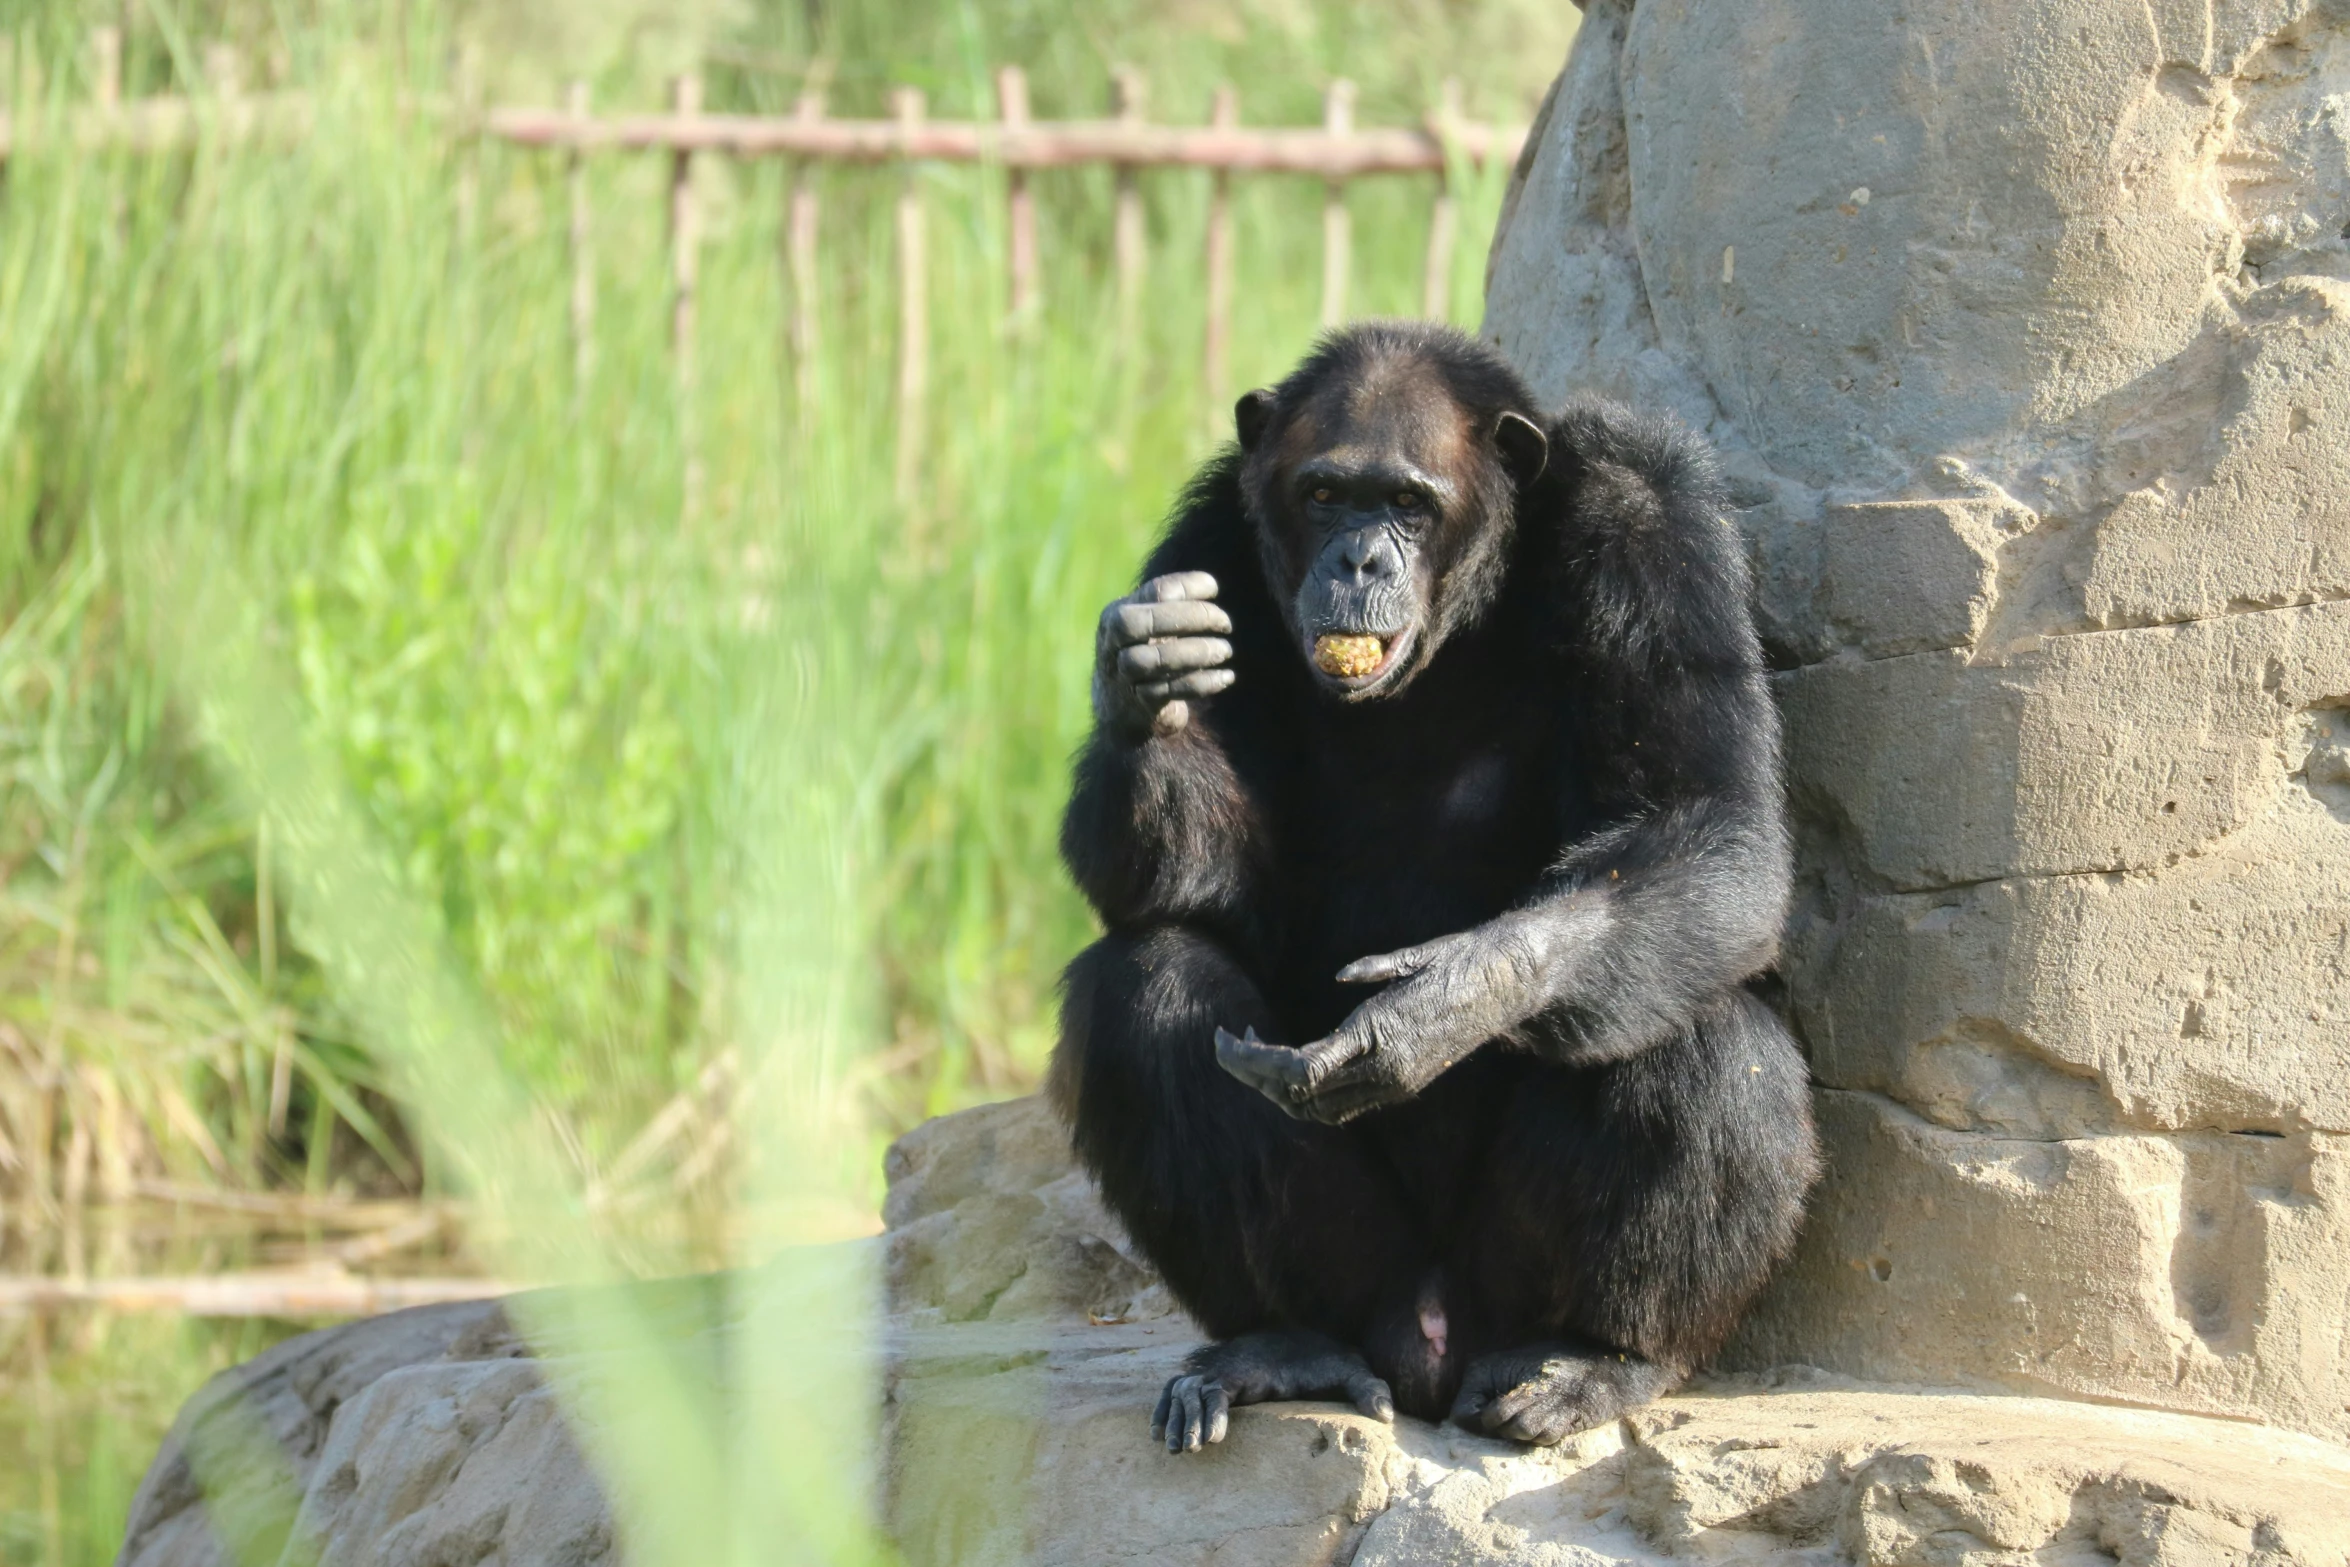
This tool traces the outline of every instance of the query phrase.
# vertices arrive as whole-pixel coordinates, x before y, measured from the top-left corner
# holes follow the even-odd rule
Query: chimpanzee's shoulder
[[[1585,521],[1599,529],[1673,533],[1693,531],[1708,539],[1720,534],[1729,508],[1727,491],[1714,451],[1702,435],[1672,413],[1637,409],[1596,394],[1584,393],[1570,398],[1550,419],[1551,473],[1590,514]]]
[[[1578,623],[1572,640],[1618,655],[1737,669],[1759,669],[1759,650],[1752,625],[1749,563],[1717,460],[1704,437],[1671,414],[1635,410],[1593,394],[1569,400],[1550,420],[1551,460],[1526,524],[1548,537],[1538,554],[1545,575],[1544,596]]]

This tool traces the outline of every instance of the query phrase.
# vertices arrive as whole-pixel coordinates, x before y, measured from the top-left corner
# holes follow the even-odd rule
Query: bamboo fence
[[[1229,191],[1235,175],[1303,176],[1324,181],[1321,321],[1328,327],[1346,319],[1353,243],[1345,190],[1352,181],[1377,176],[1433,176],[1421,313],[1440,316],[1450,295],[1456,216],[1452,171],[1516,158],[1527,131],[1468,121],[1453,81],[1419,126],[1358,128],[1352,82],[1329,83],[1320,127],[1243,127],[1236,92],[1219,88],[1204,125],[1152,121],[1141,72],[1113,70],[1106,118],[1036,121],[1022,70],[1005,65],[996,74],[993,120],[934,120],[916,88],[895,89],[885,119],[833,118],[821,90],[804,92],[789,116],[706,113],[698,75],[673,80],[666,113],[593,114],[586,84],[573,83],[561,108],[479,106],[462,87],[454,101],[431,106],[459,135],[559,153],[566,159],[573,280],[570,302],[575,376],[583,387],[592,373],[596,299],[587,159],[591,154],[650,153],[670,160],[664,210],[671,275],[670,343],[690,453],[700,218],[692,173],[698,157],[789,159],[781,264],[790,304],[784,346],[803,405],[812,393],[820,317],[815,301],[821,212],[812,172],[821,163],[905,166],[896,206],[898,486],[910,489],[923,440],[928,381],[928,291],[924,199],[914,166],[934,162],[991,164],[1005,171],[1008,328],[1018,332],[1034,321],[1044,301],[1031,173],[1100,165],[1114,170],[1113,259],[1122,330],[1132,332],[1147,287],[1148,241],[1140,175],[1151,170],[1206,170],[1213,176],[1203,258],[1207,307],[1200,353],[1205,387],[1217,405],[1227,398],[1234,250]],[[90,101],[46,126],[0,114],[0,164],[40,134],[61,134],[77,147],[161,151],[211,139],[299,141],[311,128],[317,105],[304,93],[245,94],[237,55],[223,47],[206,51],[207,93],[125,100],[120,31],[108,26],[92,32]],[[699,474],[688,460],[688,509]]]

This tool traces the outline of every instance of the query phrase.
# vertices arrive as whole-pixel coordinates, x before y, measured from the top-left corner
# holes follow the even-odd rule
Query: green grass
[[[1107,179],[1097,171],[1045,177],[1047,315],[1027,340],[1004,336],[1000,178],[985,169],[921,168],[932,245],[933,391],[921,494],[911,509],[891,500],[894,173],[826,173],[820,392],[805,424],[791,406],[776,242],[784,172],[774,165],[708,165],[694,444],[706,486],[701,514],[683,519],[658,161],[618,157],[593,164],[598,303],[594,385],[572,386],[562,164],[546,154],[454,146],[397,116],[382,42],[294,33],[293,77],[337,106],[304,145],[159,157],[27,155],[11,173],[0,240],[0,763],[10,783],[0,814],[0,1038],[54,1081],[41,1104],[19,1079],[0,1090],[0,1131],[39,1180],[61,1188],[75,1125],[93,1130],[85,1186],[133,1169],[240,1182],[411,1184],[425,1150],[373,1068],[364,1025],[311,961],[302,907],[265,883],[258,801],[232,791],[158,640],[186,606],[152,568],[160,539],[236,576],[245,612],[411,891],[428,901],[494,1013],[504,1052],[594,1161],[730,1040],[729,891],[756,850],[730,841],[726,728],[747,668],[802,656],[817,630],[856,673],[840,764],[869,840],[857,865],[859,932],[890,1057],[880,1097],[891,1124],[1028,1084],[1047,1046],[1050,978],[1088,928],[1051,853],[1066,758],[1082,730],[1089,621],[1125,581],[1175,487],[1217,427],[1197,375],[1204,176],[1152,177],[1150,294],[1139,341],[1121,343],[1106,281]],[[1241,181],[1236,377],[1276,375],[1310,338],[1319,296],[1318,185]],[[1355,301],[1368,313],[1416,308],[1427,182],[1358,185]],[[997,49],[968,9],[939,41],[937,113],[973,110]],[[1454,308],[1470,318],[1499,172],[1470,182]],[[1162,57],[1173,82],[1212,80],[1230,52],[1210,45]],[[51,102],[78,91],[53,27],[44,57]],[[750,103],[782,92],[768,76],[739,72],[723,90]],[[132,54],[134,81],[163,71],[161,30]],[[1092,47],[1082,33],[1045,31],[1048,64]],[[1266,96],[1309,118],[1312,97],[1287,76]]]
[[[925,1115],[1030,1086],[1050,1045],[1053,977],[1092,928],[1052,849],[1069,755],[1084,730],[1091,621],[1129,579],[1177,484],[1223,429],[1198,376],[1205,176],[1151,175],[1149,300],[1128,340],[1108,280],[1110,180],[1099,170],[1040,177],[1047,308],[1030,334],[1005,333],[1001,175],[970,167],[824,173],[822,340],[812,407],[794,406],[778,255],[784,169],[706,162],[696,398],[681,414],[669,351],[662,163],[620,156],[591,163],[598,302],[592,383],[574,385],[563,164],[549,155],[454,143],[403,113],[402,90],[438,91],[449,38],[412,8],[398,35],[339,10],[163,7],[135,11],[128,72],[134,94],[192,79],[203,41],[226,30],[331,109],[301,144],[138,157],[35,147],[9,165],[0,210],[0,1213],[19,1234],[148,1179],[327,1191],[468,1193],[512,1221],[474,1238],[497,1269],[580,1280],[745,1259],[871,1212],[876,1139]],[[1147,62],[1157,115],[1198,119],[1216,82],[1238,81],[1250,120],[1310,123],[1327,74],[1360,78],[1365,124],[1416,117],[1447,70],[1470,77],[1472,109],[1523,120],[1568,25],[1529,4],[1070,6],[1006,4],[834,7],[813,41],[801,5],[745,13],[714,43],[713,107],[779,108],[800,82],[767,66],[824,49],[836,112],[876,114],[888,82],[920,83],[938,116],[984,112],[995,62],[1028,64],[1040,114],[1095,112],[1111,59]],[[19,1332],[0,1393],[0,1559],[97,1561],[110,1553],[126,1474],[191,1381],[258,1342],[234,1330],[80,1320],[33,1374]],[[1320,280],[1318,184],[1240,181],[1235,384],[1278,375],[1313,336]],[[893,500],[894,199],[910,177],[929,211],[933,394],[917,495]],[[1391,179],[1353,189],[1358,311],[1416,310],[1429,184]],[[653,1115],[717,1062],[731,1068],[679,1144],[634,1170],[662,1223],[623,1224],[582,1201]],[[17,105],[35,119],[79,97],[84,9],[49,0],[13,34]],[[1452,314],[1471,321],[1502,170],[1467,177]],[[570,34],[536,53],[495,55],[494,89],[543,93],[572,68]],[[598,103],[650,105],[660,48],[598,73]],[[785,1398],[758,1452],[823,1448]],[[678,1453],[718,1417],[662,1384]],[[862,1287],[817,1271],[807,1332]],[[529,40],[541,14],[488,10],[485,37]]]

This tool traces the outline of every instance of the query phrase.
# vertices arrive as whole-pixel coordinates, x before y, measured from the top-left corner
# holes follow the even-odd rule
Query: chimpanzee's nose
[[[1350,532],[1342,542],[1342,559],[1356,582],[1381,579],[1393,575],[1398,565],[1394,548],[1384,529],[1362,528]]]

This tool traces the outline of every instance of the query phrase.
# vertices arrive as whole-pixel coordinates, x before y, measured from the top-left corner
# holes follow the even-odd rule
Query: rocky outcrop
[[[1831,1168],[1797,1257],[1734,1347],[1742,1365],[1806,1361],[1862,1376],[2132,1400],[2350,1434],[2350,9],[2342,0],[1758,0],[1597,0],[1522,166],[1492,261],[1488,330],[1550,395],[1581,385],[1680,410],[1726,452],[1752,541],[1784,711],[1803,880],[1783,966],[1791,1013],[1813,1059]]]
[[[1043,1105],[1031,1099],[932,1122],[891,1150],[885,1507],[907,1560],[924,1564],[1320,1564],[1397,1567],[1443,1562],[1558,1567],[1684,1559],[1928,1566],[2035,1561],[2174,1567],[2224,1561],[2319,1567],[2350,1565],[2350,1454],[2297,1434],[2166,1413],[2033,1399],[1872,1388],[1804,1369],[1708,1382],[1556,1451],[1535,1451],[1405,1419],[1390,1428],[1337,1405],[1293,1404],[1239,1410],[1223,1447],[1173,1458],[1146,1436],[1148,1405],[1196,1335],[1104,1216]],[[134,1503],[123,1567],[211,1567],[270,1560],[341,1567],[459,1562],[580,1567],[620,1559],[613,1518],[544,1363],[530,1358],[496,1303],[424,1308],[297,1338],[213,1382],[184,1412]],[[745,1323],[726,1308],[724,1280],[646,1287],[645,1307],[722,1356]],[[246,1458],[211,1473],[216,1503],[207,1511],[187,1460],[192,1446]],[[200,1441],[204,1432],[265,1433],[260,1449]]]

